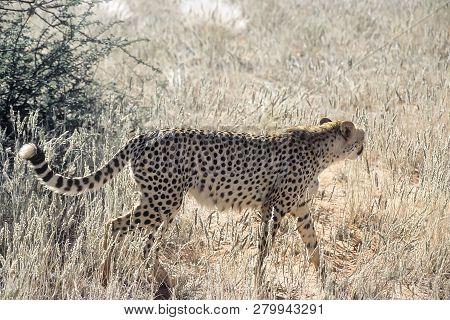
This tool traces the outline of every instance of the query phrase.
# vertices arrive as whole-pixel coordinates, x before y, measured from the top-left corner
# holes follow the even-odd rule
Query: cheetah
[[[147,261],[154,242],[156,232],[164,233],[173,221],[188,191],[201,204],[214,207],[222,211],[228,209],[256,208],[261,214],[259,233],[258,254],[255,272],[260,275],[263,262],[268,253],[269,234],[274,238],[284,216],[288,213],[295,217],[299,234],[306,247],[310,261],[319,271],[320,251],[310,211],[310,203],[319,186],[318,175],[331,164],[346,159],[355,159],[363,152],[365,131],[356,128],[352,122],[323,118],[318,125],[306,127],[295,127],[264,135],[188,129],[166,129],[140,135],[132,139],[101,168],[94,173],[83,177],[66,177],[55,173],[49,166],[42,149],[33,144],[25,144],[18,153],[20,157],[29,161],[41,182],[49,189],[55,192],[68,195],[76,195],[98,189],[112,179],[129,163],[133,177],[139,188],[140,200],[131,211],[107,223],[104,242],[105,256],[102,266],[102,282],[106,286],[110,272],[111,255],[115,244],[119,243],[129,232],[138,229],[144,230],[145,240],[143,256]],[[153,269],[155,278],[162,283],[170,283],[167,273],[158,262],[157,249]]]

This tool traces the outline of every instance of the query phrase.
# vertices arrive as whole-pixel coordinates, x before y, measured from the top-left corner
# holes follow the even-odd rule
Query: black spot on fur
[[[47,173],[47,175],[42,178],[44,182],[48,182],[53,176],[54,175],[52,171],[51,171]]]
[[[37,149],[37,151],[35,155],[28,160],[34,165],[37,165],[45,161],[45,155],[42,150],[38,147],[36,147]]]
[[[63,178],[62,176],[59,176],[57,180],[56,185],[57,188],[61,188],[63,184],[64,179]]]
[[[46,170],[47,172],[48,166],[48,165],[46,162],[42,167],[38,168],[35,169],[35,172],[39,175],[43,174]]]

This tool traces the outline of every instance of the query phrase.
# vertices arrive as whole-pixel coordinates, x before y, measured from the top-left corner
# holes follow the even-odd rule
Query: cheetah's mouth
[[[361,146],[361,148],[357,153],[358,156],[362,154],[364,147],[365,146]]]

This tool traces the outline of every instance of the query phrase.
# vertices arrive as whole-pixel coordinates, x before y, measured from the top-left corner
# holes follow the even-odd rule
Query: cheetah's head
[[[333,121],[327,118],[320,119],[320,126],[324,128],[328,132],[329,140],[331,143],[329,150],[330,152],[329,156],[332,157],[331,161],[337,161],[347,159],[355,159],[362,154],[364,147],[364,140],[365,134],[364,130],[356,128],[352,122],[339,120]]]

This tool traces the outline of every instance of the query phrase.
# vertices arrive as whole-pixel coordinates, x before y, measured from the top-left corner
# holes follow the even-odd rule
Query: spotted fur
[[[179,129],[162,130],[132,138],[102,169],[84,177],[67,177],[54,173],[49,166],[41,149],[33,144],[24,145],[20,151],[21,158],[29,160],[39,178],[46,187],[58,193],[73,195],[100,188],[122,170],[128,162],[140,193],[140,201],[132,211],[109,222],[105,239],[105,249],[109,250],[103,266],[105,284],[108,277],[112,246],[108,245],[108,236],[112,236],[116,242],[121,240],[125,234],[137,228],[146,230],[148,236],[144,251],[145,259],[152,247],[156,230],[164,232],[173,220],[181,205],[184,197],[188,192],[196,198],[199,203],[215,207],[221,210],[230,209],[257,208],[261,213],[262,219],[260,231],[259,254],[257,265],[257,273],[267,253],[267,241],[269,234],[269,221],[273,222],[271,231],[274,238],[284,216],[289,213],[296,218],[297,228],[315,267],[319,267],[319,249],[308,204],[318,189],[318,176],[329,165],[340,160],[356,158],[363,150],[364,132],[348,121],[333,121],[323,118],[318,126],[297,127],[266,135],[255,135],[240,133]],[[159,278],[166,279],[167,275],[161,268]]]

